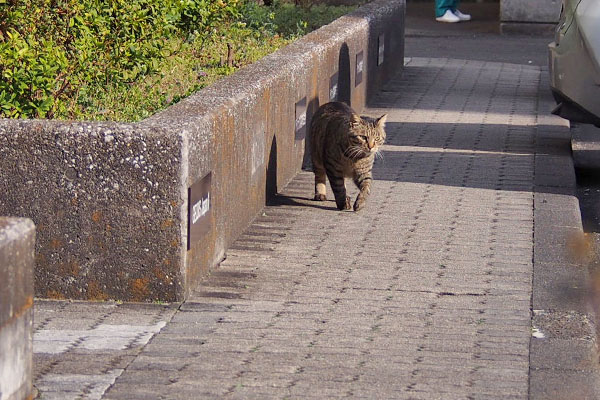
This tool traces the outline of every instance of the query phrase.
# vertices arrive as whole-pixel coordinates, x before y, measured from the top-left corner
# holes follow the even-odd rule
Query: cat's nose
[[[375,147],[375,143],[374,140],[369,140],[368,142],[368,146],[370,150],[374,148]]]

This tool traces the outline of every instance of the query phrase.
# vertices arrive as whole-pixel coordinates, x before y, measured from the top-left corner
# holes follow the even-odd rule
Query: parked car
[[[552,113],[574,122],[590,123],[600,127],[600,0],[563,0],[562,8],[559,22],[556,29],[555,41],[549,44],[549,62],[550,84],[557,106]]]

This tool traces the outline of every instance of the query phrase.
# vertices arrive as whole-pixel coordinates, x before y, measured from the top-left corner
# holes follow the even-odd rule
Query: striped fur
[[[351,210],[350,198],[346,195],[345,178],[352,178],[354,182],[360,191],[354,203],[353,209],[357,211],[363,208],[370,191],[372,179],[372,168],[375,156],[383,143],[386,135],[384,130],[387,114],[377,119],[359,116],[348,105],[338,102],[331,102],[320,107],[312,118],[310,133],[311,152],[313,169],[315,176],[315,201],[326,201],[326,176],[329,180],[339,210]]]

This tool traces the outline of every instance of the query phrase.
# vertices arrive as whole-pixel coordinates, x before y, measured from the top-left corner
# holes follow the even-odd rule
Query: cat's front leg
[[[327,171],[327,176],[329,180],[332,190],[334,194],[337,207],[340,210],[350,210],[351,208],[350,198],[346,193],[346,189],[343,174],[341,173],[337,174]]]
[[[360,191],[356,199],[353,207],[354,211],[358,211],[364,208],[368,195],[369,197],[372,179],[371,172],[363,174],[354,174],[354,182]]]
[[[326,172],[324,168],[320,168],[314,167],[315,183],[315,192],[314,201],[327,201],[326,192]]]

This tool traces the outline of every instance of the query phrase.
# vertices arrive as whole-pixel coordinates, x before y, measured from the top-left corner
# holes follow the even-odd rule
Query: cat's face
[[[351,122],[351,128],[349,132],[349,145],[346,153],[350,159],[358,159],[367,157],[378,152],[380,147],[384,143],[386,136],[385,129],[385,123],[387,118],[387,114],[375,119],[354,115]]]

